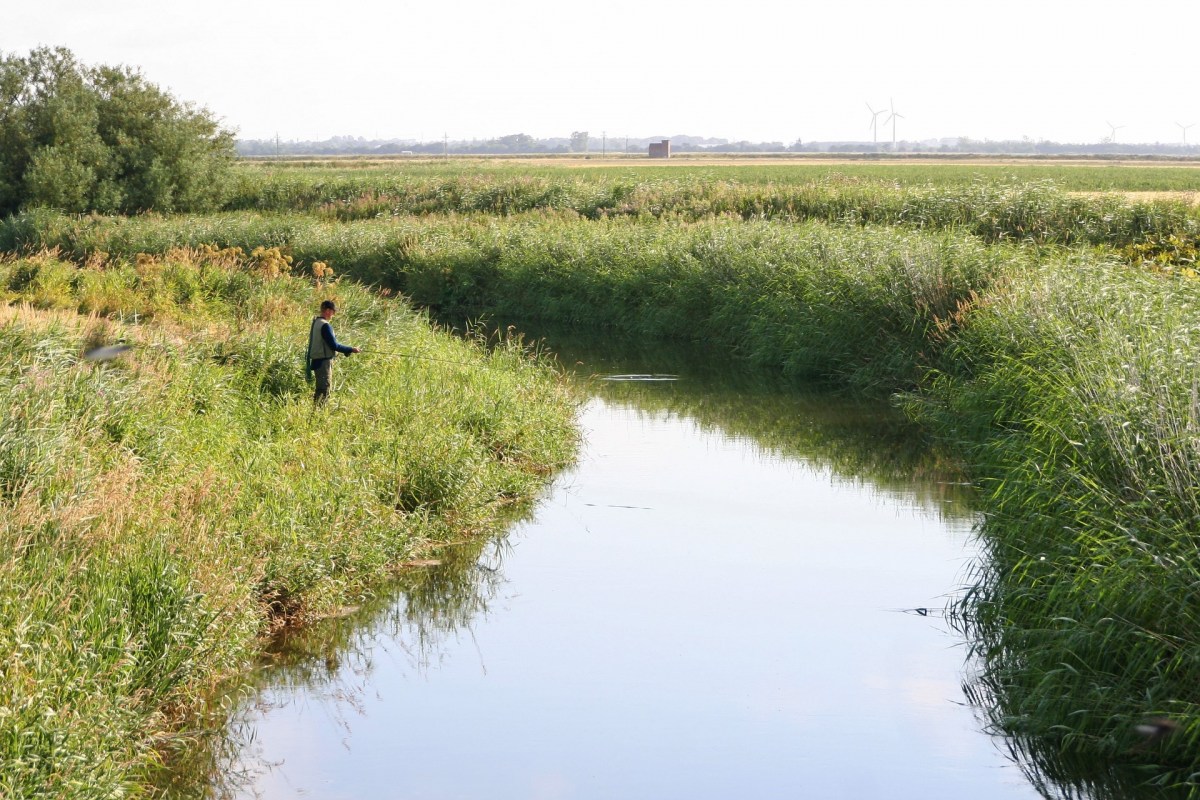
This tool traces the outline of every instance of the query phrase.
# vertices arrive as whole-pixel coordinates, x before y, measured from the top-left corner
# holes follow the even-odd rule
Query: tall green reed
[[[1138,766],[1144,779],[1163,785],[1193,785],[1200,715],[1192,690],[1200,649],[1194,588],[1200,580],[1200,507],[1195,490],[1200,477],[1200,366],[1192,343],[1200,327],[1200,282],[1164,278],[1109,262],[1080,257],[1046,263],[972,311],[931,393],[949,414],[937,423],[978,442],[973,451],[986,497],[983,539],[988,555],[978,566],[978,584],[960,609],[983,665],[973,692],[987,700],[990,723],[1050,755],[1086,754]],[[1180,730],[1150,745],[1137,726],[1155,718],[1175,719]],[[984,423],[973,429],[960,423],[964,418]]]
[[[722,215],[745,219],[812,220],[965,230],[991,241],[1012,239],[1054,244],[1091,243],[1122,247],[1149,239],[1162,241],[1174,235],[1195,239],[1200,226],[1196,212],[1181,202],[1129,202],[1118,194],[1071,194],[1056,180],[1007,177],[986,179],[979,175],[961,183],[929,183],[899,179],[887,181],[839,173],[812,174],[807,180],[793,180],[783,167],[766,179],[741,180],[739,170],[683,169],[670,173],[626,171],[619,174],[564,170],[534,174],[494,169],[442,172],[379,169],[314,176],[286,170],[245,182],[244,192],[226,208],[280,213],[306,212],[337,222],[434,214],[514,215],[533,211],[576,213],[588,219],[628,216],[638,218],[698,220]]]

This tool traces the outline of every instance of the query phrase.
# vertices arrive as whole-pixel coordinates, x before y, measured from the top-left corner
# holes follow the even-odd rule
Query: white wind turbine
[[[867,107],[873,116],[869,127],[873,135],[873,143],[877,144],[877,137],[878,117],[887,112],[883,110],[877,111],[872,108],[868,102]]]
[[[1127,126],[1123,125],[1113,125],[1110,121],[1105,123],[1110,127],[1111,131],[1110,137],[1108,141],[1111,143],[1116,143],[1116,131]]]
[[[885,119],[885,126],[889,121],[892,125],[892,139],[893,149],[895,148],[896,142],[896,120],[906,118],[902,115],[895,111],[893,99],[889,99],[890,115],[886,121]]]
[[[1181,129],[1182,135],[1182,142],[1185,147],[1187,144],[1187,130],[1194,127],[1195,123],[1184,125],[1182,123],[1176,122],[1175,124]]]

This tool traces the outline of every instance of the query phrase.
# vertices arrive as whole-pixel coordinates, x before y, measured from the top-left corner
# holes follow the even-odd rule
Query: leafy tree
[[[576,131],[571,133],[570,139],[572,152],[587,152],[588,149],[589,135],[587,131]]]
[[[0,55],[0,216],[33,206],[49,206],[72,212],[204,211],[220,205],[229,184],[234,153],[233,133],[221,129],[209,112],[178,101],[148,81],[138,71],[125,67],[85,67],[65,48],[38,48],[25,57]]]

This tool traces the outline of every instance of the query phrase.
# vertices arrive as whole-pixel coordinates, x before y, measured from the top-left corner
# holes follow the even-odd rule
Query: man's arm
[[[347,355],[360,352],[358,348],[340,344],[336,340],[331,325],[327,324],[322,327],[322,335],[326,343],[335,351]]]

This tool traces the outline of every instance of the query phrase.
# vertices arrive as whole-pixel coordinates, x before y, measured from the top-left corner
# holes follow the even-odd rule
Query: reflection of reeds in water
[[[370,672],[370,661],[363,659],[369,644],[386,640],[405,651],[414,670],[424,671],[438,660],[445,638],[470,628],[473,622],[486,615],[490,604],[504,583],[502,565],[510,546],[503,537],[481,538],[439,548],[427,565],[406,568],[399,572],[389,591],[349,614],[279,634],[265,656],[272,687],[319,686],[348,672],[362,675]]]
[[[702,428],[750,441],[764,453],[788,458],[807,469],[826,470],[839,478],[865,484],[901,503],[953,518],[970,516],[972,489],[959,462],[943,447],[936,446],[927,430],[910,421],[894,404],[885,399],[857,397],[827,385],[802,386],[749,368],[718,350],[684,342],[655,342],[612,335],[587,340],[578,333],[528,322],[517,326],[537,338],[581,384],[603,398],[651,413],[666,413],[695,420]],[[651,383],[595,380],[596,376],[628,372],[676,375],[678,380]]]
[[[354,717],[364,712],[362,699],[369,691],[376,658],[385,653],[394,667],[397,655],[403,657],[416,676],[440,665],[448,642],[472,635],[474,626],[484,620],[504,585],[503,564],[511,546],[504,537],[482,537],[439,548],[420,565],[402,569],[389,589],[354,611],[300,628],[282,631],[274,640],[248,683],[229,690],[229,696],[238,706],[220,739],[214,737],[193,773],[208,774],[212,796],[220,797],[244,792],[258,774],[273,767],[257,753],[255,745],[255,720],[273,709],[286,707],[301,693],[306,704],[320,704],[336,725],[350,735]]]
[[[995,673],[971,675],[963,685],[964,694],[977,711],[983,730],[993,734],[1039,795],[1056,800],[1179,800],[1195,797],[1197,788],[1194,777],[1165,763],[1163,745],[1175,732],[1174,722],[1166,730],[1152,718],[1126,726],[1124,750],[1105,754],[1090,748],[1064,749],[1061,738],[1023,732],[1012,704],[1013,695],[1022,693],[1021,688],[1000,683]],[[1143,731],[1148,728],[1171,731],[1147,736]]]

